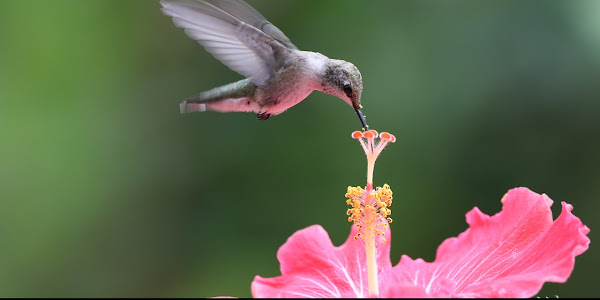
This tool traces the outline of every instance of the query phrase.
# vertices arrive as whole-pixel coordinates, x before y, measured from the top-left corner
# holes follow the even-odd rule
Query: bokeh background
[[[179,115],[179,100],[204,90],[243,78],[217,61],[161,13],[158,1],[125,0],[1,0],[0,5],[0,297],[76,297],[81,296],[168,297],[250,296],[250,284],[255,275],[270,277],[280,275],[275,252],[294,231],[320,223],[338,246],[349,235],[344,194],[348,185],[364,185],[366,161],[358,143],[349,134],[360,127],[353,110],[337,98],[316,92],[288,112],[263,122],[250,113]],[[600,1],[272,1],[250,0],[250,4],[283,30],[299,48],[354,62],[364,77],[363,105],[371,127],[395,133],[399,142],[388,147],[379,159],[375,174],[375,185],[390,184],[394,192],[391,259],[395,265],[402,254],[433,261],[438,244],[468,228],[463,215],[475,205],[490,215],[501,210],[500,198],[509,188],[524,186],[555,199],[553,210],[558,216],[560,200],[574,205],[574,214],[590,227],[591,248],[577,259],[574,271],[567,284],[546,283],[538,297],[588,297],[600,294],[597,278],[600,257],[593,238],[600,225]]]

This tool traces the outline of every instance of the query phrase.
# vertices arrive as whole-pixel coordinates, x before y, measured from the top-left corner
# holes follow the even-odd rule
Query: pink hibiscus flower
[[[537,294],[545,282],[565,282],[573,270],[575,257],[586,251],[590,241],[586,235],[590,230],[575,216],[571,214],[572,206],[562,201],[562,214],[553,222],[550,207],[553,201],[545,195],[540,195],[525,188],[516,188],[509,191],[502,199],[503,205],[502,211],[490,217],[476,208],[465,214],[469,228],[458,236],[446,240],[440,245],[434,262],[426,262],[421,259],[414,260],[404,255],[398,264],[392,267],[389,257],[389,242],[378,244],[376,256],[379,296],[386,297],[531,297]],[[294,233],[277,253],[282,275],[274,278],[264,278],[256,276],[251,286],[253,297],[365,297],[369,295],[365,251],[365,243],[355,238],[359,232],[353,225],[349,239],[341,246],[334,247],[326,231],[317,224]],[[390,239],[391,234],[387,228],[383,235]]]
[[[373,130],[364,132],[354,132],[351,137],[358,139],[367,156],[367,183],[365,188],[349,187],[346,194],[347,202],[352,208],[348,209],[349,221],[354,223],[348,240],[339,247],[333,246],[326,231],[317,225],[295,232],[279,250],[277,256],[281,266],[281,276],[273,278],[255,277],[250,289],[254,297],[397,297],[531,297],[538,293],[545,282],[565,282],[573,270],[575,257],[587,250],[590,241],[586,234],[590,231],[578,218],[571,214],[572,206],[563,202],[561,215],[553,222],[550,207],[553,201],[546,196],[537,194],[526,188],[516,188],[509,191],[502,199],[503,206],[502,211],[490,217],[476,208],[467,213],[466,220],[470,227],[457,237],[445,240],[438,249],[435,261],[430,263],[421,259],[413,260],[405,255],[393,268],[389,258],[390,245],[388,240],[391,235],[388,224],[393,193],[387,184],[382,188],[373,189],[373,172],[376,159],[388,143],[394,143],[397,138],[386,132],[380,134]]]

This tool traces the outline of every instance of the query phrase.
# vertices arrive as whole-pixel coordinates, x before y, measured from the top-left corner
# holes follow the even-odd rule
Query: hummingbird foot
[[[257,116],[257,120],[266,120],[272,115],[269,113],[258,113]]]

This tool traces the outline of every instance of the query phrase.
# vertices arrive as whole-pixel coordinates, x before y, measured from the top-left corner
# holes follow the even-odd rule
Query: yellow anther
[[[360,232],[355,235],[355,239],[363,236],[362,235]]]
[[[385,221],[391,222],[391,218],[387,218],[391,213],[389,207],[392,202],[392,191],[386,183],[383,187],[377,187],[375,190],[368,193],[361,187],[356,187],[348,186],[345,196],[347,198],[346,203],[351,207],[347,209],[348,221],[353,222],[356,226],[358,232],[354,238],[356,239],[360,238],[365,239],[362,233],[371,232],[378,236],[385,236],[385,232],[389,229],[388,223]],[[374,131],[365,132],[363,138],[375,137],[378,134]],[[386,239],[381,240],[386,241]]]

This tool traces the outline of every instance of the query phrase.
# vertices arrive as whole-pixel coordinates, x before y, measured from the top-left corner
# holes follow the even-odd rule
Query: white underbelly
[[[273,105],[266,110],[266,112],[275,115],[283,113],[283,112],[304,100],[313,90],[305,88],[298,89],[294,89],[290,90],[290,93],[279,98],[278,104]]]

